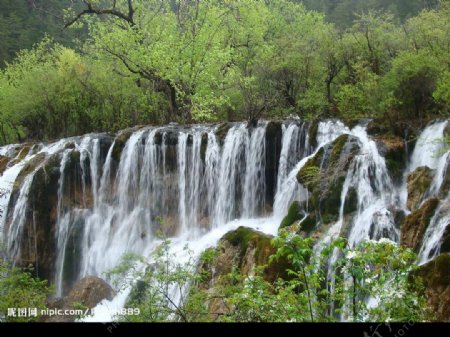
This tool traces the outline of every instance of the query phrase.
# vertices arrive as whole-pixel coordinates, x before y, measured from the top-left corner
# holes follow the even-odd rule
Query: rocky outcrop
[[[434,175],[434,171],[427,167],[423,166],[418,168],[413,172],[409,174],[407,179],[408,197],[407,204],[408,208],[412,211],[416,210],[420,205],[430,185]]]
[[[407,154],[405,141],[402,138],[393,136],[379,136],[375,138],[380,155],[384,157],[385,159],[386,166],[393,180],[397,182],[400,182],[403,176],[403,173],[407,163]]]
[[[439,203],[439,199],[433,198],[426,201],[423,206],[406,217],[404,222],[401,228],[401,244],[408,247],[412,249],[417,253],[423,240],[423,237],[427,229]]]
[[[433,260],[422,266],[418,270],[413,273],[421,277],[426,288],[425,294],[428,303],[435,313],[437,321],[446,322],[450,322],[450,254],[442,254]]]
[[[114,292],[110,285],[100,278],[92,276],[87,276],[77,282],[68,295],[63,298],[52,299],[48,301],[48,305],[49,309],[58,309],[67,310],[80,309],[84,310],[93,308],[104,299],[113,300]],[[42,317],[42,321],[49,322],[74,322],[78,317],[70,315],[57,315],[49,317],[47,316]]]
[[[266,195],[265,197],[266,205],[273,205],[274,200],[276,192],[276,188],[278,173],[279,160],[281,151],[282,143],[282,127],[280,122],[269,122],[266,128],[265,140],[266,144],[265,149],[266,153],[265,158],[266,158],[265,169],[265,174],[266,187],[265,189]]]
[[[213,319],[224,313],[228,313],[228,308],[221,298],[215,298],[214,294],[220,294],[221,289],[229,285],[230,280],[229,275],[231,272],[236,271],[244,277],[254,275],[257,267],[263,267],[263,278],[269,282],[273,282],[278,278],[288,279],[287,269],[290,267],[286,260],[281,260],[274,262],[269,262],[269,257],[277,251],[271,244],[272,237],[263,233],[244,227],[239,228],[226,234],[220,241],[217,248],[211,248],[203,254],[213,255],[213,258],[207,262],[203,261],[199,268],[199,272],[204,275],[208,275],[197,287],[209,293],[213,299],[208,303],[208,312],[212,313]]]
[[[39,277],[51,280],[53,276],[54,266],[56,253],[55,230],[55,225],[57,217],[58,182],[60,174],[59,166],[60,162],[58,155],[46,159],[44,163],[40,163],[40,158],[36,157],[34,161],[29,163],[24,167],[15,184],[15,188],[11,197],[10,204],[17,200],[19,187],[18,180],[22,179],[34,170],[38,169],[34,174],[29,193],[28,202],[28,206],[20,244],[21,254],[19,261],[15,261],[20,265],[27,266],[31,264]],[[11,213],[7,218],[11,219]]]
[[[319,223],[327,224],[338,220],[341,201],[341,193],[348,169],[353,159],[360,149],[356,138],[349,135],[342,135],[335,140],[331,145],[321,150],[312,158],[308,161],[298,173],[297,178],[298,182],[307,188],[311,194],[309,202],[310,218],[317,218]],[[348,193],[345,202],[346,204],[345,213],[355,211],[357,199],[354,194]]]

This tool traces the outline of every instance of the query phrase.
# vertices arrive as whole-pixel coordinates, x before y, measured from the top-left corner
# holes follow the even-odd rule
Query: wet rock
[[[289,208],[288,213],[281,223],[279,229],[282,229],[290,226],[304,217],[304,213],[302,210],[300,203],[296,201],[294,201]]]
[[[375,138],[380,155],[385,158],[386,166],[393,180],[397,182],[400,182],[403,176],[404,169],[406,168],[407,160],[407,154],[405,142],[402,138],[393,136],[389,136],[383,135]]]
[[[77,282],[70,292],[66,299],[66,300],[69,305],[73,305],[78,303],[89,308],[93,308],[104,299],[113,300],[114,292],[110,285],[103,280],[97,277],[93,276],[87,276]]]
[[[0,155],[0,176],[3,175],[4,171],[7,169],[8,165],[8,164],[11,160],[11,158],[3,156]]]
[[[312,158],[308,161],[298,173],[297,178],[298,182],[307,188],[310,192],[309,209],[311,213],[315,212],[318,216],[321,223],[327,224],[338,220],[341,201],[341,191],[350,165],[354,157],[359,152],[359,146],[356,138],[349,135],[342,135],[335,140],[331,145],[321,150]],[[351,212],[355,209],[355,205],[357,198],[354,194],[350,193],[347,197],[347,203],[346,212]]]
[[[273,204],[276,192],[276,188],[278,173],[279,160],[281,151],[282,143],[282,127],[280,122],[269,122],[266,128],[265,143],[266,141],[265,152],[266,163],[265,167],[266,197],[265,195],[266,204],[272,205]]]
[[[413,274],[421,277],[426,288],[425,294],[429,305],[431,306],[436,316],[437,321],[446,322],[450,322],[450,254],[442,254],[421,267]]]
[[[113,289],[103,280],[94,276],[87,276],[77,282],[69,294],[69,295],[63,298],[49,299],[47,305],[49,309],[56,309],[67,310],[82,309],[83,311],[88,308],[91,309],[95,307],[100,302],[105,299],[111,300],[114,295]],[[78,317],[70,315],[59,316],[61,315],[55,315],[50,317],[46,316],[42,317],[40,321],[49,322],[74,322]]]
[[[116,136],[114,147],[112,151],[112,159],[117,163],[121,162],[120,161],[121,156],[123,148],[125,147],[126,143],[133,133],[139,129],[140,128],[131,128],[122,131]]]
[[[417,252],[420,248],[424,235],[427,229],[439,203],[439,199],[433,198],[426,201],[423,206],[406,217],[404,222],[401,228],[401,244],[410,248]]]
[[[408,197],[407,204],[408,208],[412,211],[416,210],[420,205],[432,181],[434,175],[434,171],[429,168],[425,166],[418,168],[408,176],[407,181]]]

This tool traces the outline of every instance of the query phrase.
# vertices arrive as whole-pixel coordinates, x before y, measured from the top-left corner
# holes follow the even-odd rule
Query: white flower
[[[351,252],[347,253],[346,257],[349,261],[350,260],[354,258],[357,257],[358,253],[355,251],[349,251]]]

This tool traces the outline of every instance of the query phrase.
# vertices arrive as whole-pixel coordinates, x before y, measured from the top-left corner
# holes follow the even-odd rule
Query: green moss
[[[321,199],[320,208],[321,219],[324,224],[330,223],[338,220],[339,216],[341,201],[341,193],[346,177],[342,176],[333,182]]]
[[[308,160],[305,164],[299,171],[297,174],[297,181],[304,186],[312,193],[320,179],[320,165],[322,161],[325,152],[323,148],[318,151],[318,152],[314,157]]]
[[[45,160],[46,156],[44,153],[40,153],[33,158],[25,164],[15,181],[14,183],[13,190],[15,190],[19,189],[23,182],[26,176],[27,176],[31,173]]]
[[[280,229],[288,227],[295,223],[297,221],[301,220],[304,216],[301,207],[300,203],[296,201],[294,201],[290,206],[288,212],[286,216],[282,221],[280,225]]]
[[[242,260],[251,244],[255,248],[255,260],[257,264],[263,264],[264,256],[268,248],[272,247],[271,244],[271,238],[264,234],[245,227],[240,227],[234,231],[229,232],[222,238],[240,249],[239,267],[241,267],[243,261]]]
[[[349,139],[349,135],[346,134],[339,136],[333,143],[330,157],[329,161],[330,165],[332,165],[338,162],[339,158],[340,158],[344,148]]]

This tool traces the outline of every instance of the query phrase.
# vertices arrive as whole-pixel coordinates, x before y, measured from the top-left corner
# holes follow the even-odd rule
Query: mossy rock
[[[407,179],[408,197],[407,204],[408,208],[412,211],[416,210],[419,206],[421,202],[433,179],[434,171],[427,167],[423,166],[416,169],[414,172],[410,173]]]
[[[256,254],[259,258],[259,253],[263,252],[266,246],[271,246],[271,238],[263,233],[257,232],[249,228],[240,226],[237,230],[226,233],[222,240],[226,240],[234,246],[239,246],[241,253],[242,258],[248,248],[250,243],[252,242],[256,243],[257,250]],[[263,262],[260,258],[258,261]]]
[[[429,305],[433,308],[437,321],[446,322],[450,322],[450,254],[441,254],[433,260],[420,267],[420,268],[412,273],[413,276],[418,276],[421,278],[426,289],[425,294]]]
[[[42,164],[46,158],[46,156],[44,153],[40,153],[27,162],[24,166],[14,182],[13,191],[16,190],[20,189],[25,178],[35,170],[36,170],[38,166]]]
[[[264,277],[267,281],[272,282],[279,277],[286,279],[290,278],[286,270],[292,267],[285,259],[282,259],[269,263],[269,257],[275,253],[276,249],[271,242],[273,237],[246,227],[239,227],[239,228],[226,234],[221,240],[222,245],[226,241],[232,246],[236,248],[239,255],[235,260],[242,275],[250,275],[254,268],[260,266],[265,266],[263,271]]]
[[[423,240],[423,237],[437,208],[439,204],[439,199],[433,198],[426,201],[424,205],[419,209],[412,213],[407,216],[401,228],[401,244],[408,247],[412,249],[417,253]]]
[[[322,147],[314,157],[309,159],[305,164],[299,171],[297,174],[297,181],[311,191],[315,189],[320,179],[320,171],[321,165],[325,151]]]
[[[279,228],[282,229],[290,226],[304,217],[304,213],[300,204],[298,201],[294,201],[290,206],[288,212],[286,216],[282,221]]]
[[[332,144],[319,150],[315,156],[307,161],[297,174],[297,180],[310,191],[309,207],[311,212],[315,212],[322,223],[327,224],[338,220],[341,203],[341,195],[344,182],[347,175],[347,171],[353,159],[360,149],[356,138],[349,135],[342,135],[335,140]],[[353,212],[357,206],[357,198],[356,191],[351,191],[346,200],[347,205],[345,211],[349,213]]]
[[[117,162],[119,162],[121,157],[122,151],[124,148],[127,142],[131,136],[136,130],[135,128],[131,128],[133,129],[128,129],[124,130],[115,138],[115,142],[114,147],[112,151],[112,159]]]

